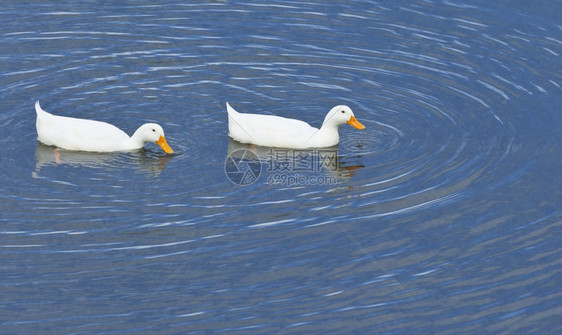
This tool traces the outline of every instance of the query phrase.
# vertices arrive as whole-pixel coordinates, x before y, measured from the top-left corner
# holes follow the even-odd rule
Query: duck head
[[[143,125],[137,130],[133,136],[133,138],[136,138],[140,140],[144,143],[149,142],[153,142],[159,145],[166,153],[170,154],[174,152],[168,144],[165,138],[164,132],[161,126],[157,124],[153,123],[148,123]]]
[[[365,126],[360,123],[355,117],[353,111],[347,106],[343,105],[339,105],[332,108],[325,118],[323,125],[329,125],[338,126],[346,123],[358,129],[365,129]]]

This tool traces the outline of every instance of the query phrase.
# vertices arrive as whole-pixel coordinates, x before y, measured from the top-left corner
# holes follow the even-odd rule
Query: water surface
[[[0,54],[1,148],[3,157],[0,200],[0,325],[5,333],[80,334],[314,333],[355,334],[559,333],[561,329],[562,220],[560,175],[561,147],[560,3],[552,2],[391,2],[336,1],[307,3],[284,1],[267,3],[222,1],[188,4],[137,1],[117,4],[8,2],[1,7]],[[331,106],[347,103],[367,129],[360,131],[345,125],[340,128],[340,144],[323,152],[276,151],[234,142],[227,137],[226,100],[239,111],[295,117],[318,127]],[[142,122],[161,123],[175,154],[167,155],[151,143],[138,152],[102,154],[61,151],[58,161],[52,148],[36,142],[34,103],[37,99],[49,113],[108,121],[131,134]],[[262,170],[256,180],[243,186],[232,183],[224,169],[230,153],[242,149],[256,153]],[[329,159],[330,165],[316,165],[320,156]]]

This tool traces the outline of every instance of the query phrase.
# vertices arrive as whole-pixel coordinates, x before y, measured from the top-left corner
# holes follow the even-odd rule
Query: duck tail
[[[227,112],[230,115],[240,114],[233,108],[232,108],[228,102],[226,102]]]
[[[37,114],[44,113],[48,113],[42,109],[40,105],[39,100],[37,100],[35,104],[35,110]]]

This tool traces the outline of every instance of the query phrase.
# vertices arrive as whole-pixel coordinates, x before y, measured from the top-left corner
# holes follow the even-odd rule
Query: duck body
[[[341,105],[334,107],[327,115],[321,128],[316,128],[311,126],[305,122],[299,120],[286,118],[278,116],[243,113],[239,113],[227,103],[227,110],[229,121],[229,136],[234,139],[242,143],[250,143],[263,146],[301,149],[310,148],[318,148],[334,146],[339,143],[339,138],[338,127],[342,124],[347,123],[359,129],[364,129],[365,127],[355,119],[354,115],[349,107]]]
[[[167,153],[173,153],[173,151],[166,142],[163,130],[158,124],[152,123],[143,124],[130,138],[125,132],[111,124],[99,121],[54,115],[43,110],[37,100],[35,107],[37,116],[36,123],[36,127],[39,141],[47,145],[55,146],[62,149],[78,151],[103,152],[128,151],[137,150],[143,147],[146,142],[155,142]]]

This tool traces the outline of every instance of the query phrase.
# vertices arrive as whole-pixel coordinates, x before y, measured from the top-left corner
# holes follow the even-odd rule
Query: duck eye
[[[343,109],[341,112],[342,114],[346,112],[344,111]]]
[[[155,132],[155,129],[152,129],[153,132]]]

